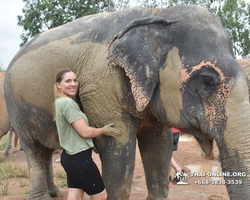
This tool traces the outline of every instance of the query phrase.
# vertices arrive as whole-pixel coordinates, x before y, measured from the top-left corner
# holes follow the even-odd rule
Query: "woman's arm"
[[[105,128],[96,128],[90,127],[88,126],[83,118],[80,119],[75,121],[70,124],[75,128],[75,129],[78,133],[80,135],[85,138],[92,138],[96,137],[105,133]]]
[[[96,137],[103,134],[108,135],[106,136],[116,137],[120,135],[121,135],[121,133],[119,129],[113,128],[114,124],[114,123],[109,124],[104,126],[105,127],[100,128],[96,128],[90,127],[88,126],[83,118],[80,119],[75,121],[70,124],[75,128],[75,129],[78,133],[80,135],[85,138],[91,138]]]

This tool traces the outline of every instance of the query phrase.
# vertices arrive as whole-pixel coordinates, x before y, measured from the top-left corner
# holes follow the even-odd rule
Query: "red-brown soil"
[[[174,185],[170,182],[170,188],[169,193],[168,200],[229,200],[229,199],[225,185],[200,185],[195,183],[195,181],[204,180],[211,180],[211,177],[192,177],[191,175],[188,181],[189,185]],[[194,172],[198,172],[202,169],[205,172],[212,172],[215,170],[221,171],[220,164],[218,160],[218,150],[216,144],[214,150],[214,159],[210,160],[204,159],[201,155],[202,152],[197,142],[190,137],[187,137],[192,140],[186,141],[180,141],[178,151],[173,154],[174,157],[178,164],[190,175],[191,169],[193,173]],[[147,197],[147,190],[145,182],[145,179],[142,162],[140,156],[139,150],[137,148],[136,155],[136,162],[134,176],[132,184],[132,188],[130,198],[132,200],[145,200]],[[6,196],[0,197],[1,200],[23,200],[27,199],[28,186],[21,187],[20,183],[26,181],[28,184],[28,179],[20,181],[20,178],[11,178],[8,188],[8,193]],[[22,166],[27,166],[25,156],[23,151],[14,152],[11,150],[9,158],[5,158],[6,163],[11,163]],[[52,199],[54,200],[66,200],[67,188],[61,183],[66,181],[61,179],[55,179],[56,184],[59,185],[60,192],[58,197]],[[61,163],[54,163],[54,173],[59,172],[64,172],[60,164]],[[93,157],[99,168],[101,163],[97,154],[93,153]],[[4,159],[3,151],[0,151],[0,157]],[[59,157],[59,154],[54,154],[53,160]],[[197,166],[195,168],[187,168],[191,165]],[[171,169],[171,175],[174,176],[174,171],[175,170]],[[89,197],[85,195],[84,199],[89,199]]]

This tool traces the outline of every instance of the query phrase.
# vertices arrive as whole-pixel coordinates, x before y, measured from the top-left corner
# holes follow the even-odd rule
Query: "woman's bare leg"
[[[82,189],[72,188],[68,188],[68,193],[67,200],[82,200],[84,195],[84,191]]]
[[[94,195],[90,195],[90,200],[106,200],[107,198],[107,193],[105,188],[102,192]]]
[[[18,136],[16,132],[17,131],[13,131],[14,135],[13,142],[13,146],[14,150],[17,150],[18,138]]]

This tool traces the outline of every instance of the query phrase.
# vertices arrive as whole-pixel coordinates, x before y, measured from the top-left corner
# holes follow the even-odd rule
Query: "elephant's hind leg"
[[[52,160],[53,152],[55,150],[49,149],[47,149],[46,158],[46,179],[49,193],[51,197],[56,197],[58,195],[59,191],[58,187],[55,184],[53,178],[54,175],[53,170]]]
[[[29,192],[28,200],[42,200],[40,199],[47,200],[52,200],[52,199],[48,191],[49,187],[54,187],[51,181],[47,181],[47,168],[46,170],[48,155],[47,148],[42,145],[38,143],[37,143],[33,149],[23,149],[27,152],[25,152],[26,156],[28,156],[28,160],[30,169],[30,177]]]
[[[147,200],[159,200],[166,199],[168,194],[169,186],[169,172],[170,162],[172,154],[172,133],[165,130],[158,129],[155,127],[147,128],[141,131],[137,136],[139,148],[144,167],[145,174],[148,191],[148,196]]]

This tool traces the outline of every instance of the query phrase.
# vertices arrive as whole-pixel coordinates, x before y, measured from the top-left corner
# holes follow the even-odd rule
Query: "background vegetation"
[[[88,15],[104,12],[109,12],[126,9],[134,7],[153,8],[157,7],[159,8],[163,8],[175,5],[184,4],[195,4],[202,5],[213,13],[220,17],[233,43],[233,48],[236,55],[243,58],[250,57],[250,35],[249,31],[250,27],[250,4],[248,0],[22,0],[26,3],[23,9],[23,16],[18,16],[18,26],[23,27],[23,32],[21,36],[22,42],[20,46],[22,46],[31,38],[39,33],[66,23],[78,18]]]
[[[20,185],[23,189],[23,194],[29,194],[29,177],[27,165],[19,165],[5,161],[6,158],[0,157],[0,199],[4,196],[8,195],[10,190],[14,190],[10,186],[10,182],[15,182]],[[63,169],[61,170],[56,172],[54,175],[55,184],[59,187],[67,188],[67,184],[66,180],[67,180],[66,174]],[[6,147],[8,140],[9,136],[9,132],[1,138],[0,143],[0,151],[3,152],[3,151]]]

